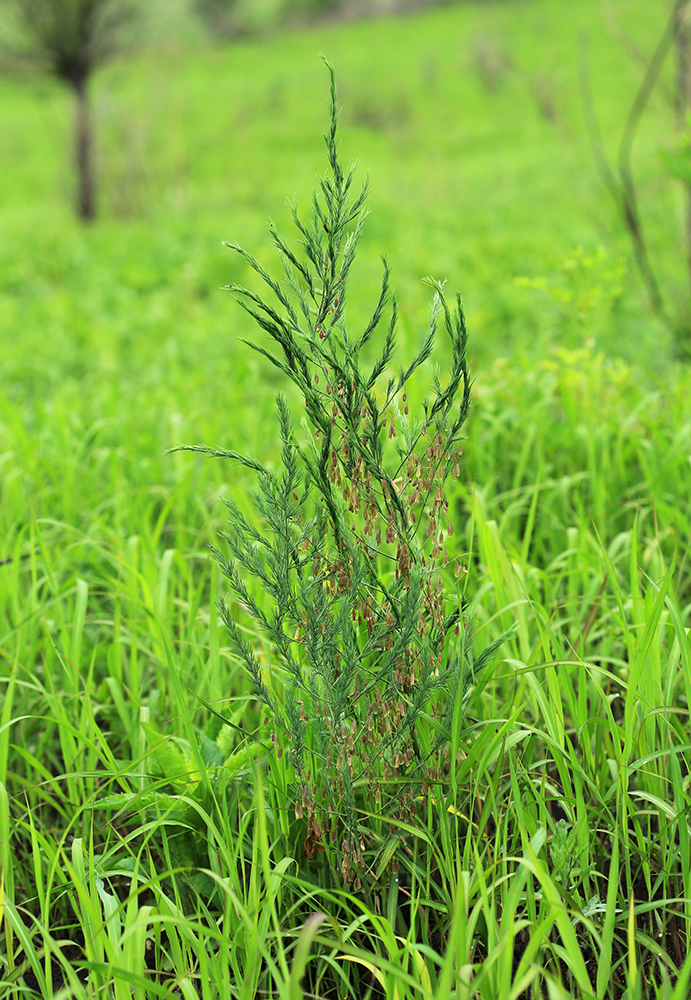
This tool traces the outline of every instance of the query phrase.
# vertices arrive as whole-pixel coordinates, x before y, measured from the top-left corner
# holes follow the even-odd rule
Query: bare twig
[[[652,310],[670,329],[675,329],[665,306],[658,282],[649,258],[648,248],[638,207],[637,196],[631,166],[631,152],[642,114],[658,79],[664,60],[675,37],[676,25],[676,4],[675,10],[667,25],[651,59],[627,117],[620,142],[617,161],[618,176],[614,173],[606,154],[590,86],[587,36],[581,36],[580,80],[582,96],[591,145],[597,168],[619,211],[631,238],[636,263],[646,288]]]

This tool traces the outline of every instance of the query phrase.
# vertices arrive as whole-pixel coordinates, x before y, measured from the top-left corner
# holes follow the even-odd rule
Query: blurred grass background
[[[344,156],[373,171],[369,219],[351,311],[351,323],[367,312],[378,278],[380,252],[390,255],[402,311],[402,334],[419,337],[427,307],[420,278],[427,273],[446,278],[463,293],[478,371],[496,356],[594,337],[607,351],[659,370],[667,359],[668,337],[649,316],[619,220],[595,172],[579,95],[579,39],[589,37],[591,80],[602,128],[612,150],[642,73],[611,30],[599,0],[566,7],[558,0],[524,0],[518,3],[465,3],[417,14],[270,32],[233,44],[211,45],[180,4],[151,22],[167,27],[152,46],[123,57],[97,74],[94,87],[101,211],[99,225],[85,229],[71,219],[70,100],[51,80],[0,81],[0,255],[0,323],[6,386],[31,392],[101,371],[111,377],[181,362],[211,372],[237,370],[235,340],[244,323],[217,289],[240,275],[220,239],[236,240],[262,255],[269,215],[285,230],[290,222],[284,199],[295,194],[304,207],[310,193],[304,181],[323,169],[324,74],[317,52],[324,51],[338,71]],[[683,285],[685,278],[680,252],[681,193],[661,169],[659,151],[672,141],[674,117],[656,96],[636,144],[635,168],[650,239],[667,286]],[[644,49],[662,25],[665,12],[637,0],[614,4],[617,20]],[[515,283],[522,275],[566,286],[566,306]],[[577,254],[600,257],[595,267],[572,267]]]

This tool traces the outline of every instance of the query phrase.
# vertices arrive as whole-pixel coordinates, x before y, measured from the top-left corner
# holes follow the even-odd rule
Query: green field
[[[418,14],[279,30],[229,45],[210,44],[180,6],[149,43],[106,66],[95,79],[101,217],[86,228],[71,215],[70,98],[47,79],[0,79],[0,998],[281,997],[517,1000],[521,997],[685,1000],[691,992],[691,739],[691,370],[675,358],[672,334],[651,314],[624,228],[594,166],[579,87],[584,39],[588,38],[590,79],[607,151],[612,157],[643,72],[619,36],[649,54],[665,22],[666,7],[643,0],[475,0]],[[361,332],[375,306],[386,252],[400,309],[395,373],[425,340],[431,294],[422,277],[446,278],[449,298],[460,290],[467,318],[474,400],[459,478],[448,485],[451,565],[442,572],[448,599],[476,620],[476,653],[514,628],[455,715],[450,766],[404,823],[359,801],[366,879],[362,891],[340,878],[330,848],[310,851],[291,754],[276,755],[260,706],[214,606],[227,588],[208,547],[217,543],[229,495],[251,516],[252,470],[169,448],[201,442],[245,452],[278,469],[280,445],[273,397],[285,392],[300,433],[303,400],[274,367],[240,340],[265,338],[221,286],[261,284],[246,263],[220,241],[238,242],[274,274],[281,273],[266,220],[294,245],[288,197],[308,216],[312,189],[326,170],[327,82],[320,51],[334,64],[339,89],[341,158],[359,161],[355,184],[372,172],[368,216],[348,292],[347,328]],[[682,188],[666,173],[661,153],[675,145],[675,120],[664,98],[674,76],[670,63],[642,121],[632,160],[651,251],[669,302],[684,303]],[[408,389],[411,414],[419,413],[438,367],[443,379],[452,356],[443,334]],[[270,644],[233,600],[230,608],[278,693],[286,692]],[[430,708],[420,730],[431,741],[436,725]]]

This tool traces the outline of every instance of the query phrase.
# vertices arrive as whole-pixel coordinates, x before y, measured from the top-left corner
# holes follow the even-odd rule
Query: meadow
[[[99,139],[100,219],[86,228],[72,217],[68,97],[44,79],[0,82],[0,997],[413,998],[685,999],[691,992],[690,700],[691,696],[691,372],[647,304],[623,228],[593,165],[579,87],[586,36],[593,95],[611,156],[642,75],[615,26],[648,53],[666,16],[644,1],[478,0],[394,18],[328,23],[215,46],[184,18],[98,74],[94,95]],[[477,654],[510,631],[454,711],[448,765],[404,821],[359,800],[366,885],[344,882],[327,848],[315,850],[300,809],[291,754],[278,754],[255,692],[215,608],[228,586],[208,547],[219,545],[229,495],[249,519],[256,476],[249,468],[170,448],[200,442],[249,453],[269,468],[281,467],[274,394],[285,392],[299,428],[303,401],[276,368],[241,339],[269,341],[221,287],[235,283],[259,289],[256,273],[220,241],[238,242],[273,274],[281,275],[267,220],[295,247],[288,198],[308,215],[311,190],[326,171],[327,83],[321,51],[337,70],[341,160],[358,162],[356,185],[371,171],[370,210],[349,284],[347,324],[353,334],[363,329],[376,304],[386,252],[400,309],[393,373],[419,350],[428,327],[430,274],[461,293],[467,319],[473,400],[458,478],[448,484],[451,563],[441,571],[447,600],[474,623]],[[671,65],[640,126],[634,163],[651,248],[669,299],[684,297],[681,192],[660,155],[675,144],[674,116],[663,100]],[[409,381],[407,402],[413,415],[453,361],[442,329],[433,354]],[[229,605],[266,675],[275,670],[274,649],[235,600]],[[420,731],[431,738],[437,724],[430,706]]]

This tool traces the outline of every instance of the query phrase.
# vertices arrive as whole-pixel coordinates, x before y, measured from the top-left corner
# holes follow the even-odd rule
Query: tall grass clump
[[[230,243],[269,288],[273,302],[238,284],[228,287],[273,343],[249,343],[296,387],[305,404],[299,436],[284,395],[275,397],[282,456],[278,473],[240,452],[200,445],[191,448],[239,463],[257,473],[253,520],[229,497],[224,549],[213,548],[230,588],[230,599],[218,603],[233,651],[245,667],[266,717],[277,760],[286,754],[292,779],[289,797],[307,858],[322,853],[335,881],[357,890],[376,878],[393,862],[399,842],[393,835],[395,824],[412,824],[434,786],[449,772],[451,730],[457,741],[467,694],[496,645],[473,660],[471,620],[463,614],[461,593],[448,597],[439,570],[449,562],[447,541],[453,530],[444,483],[460,474],[462,428],[470,409],[471,382],[466,357],[466,329],[460,298],[449,308],[442,283],[427,279],[434,289],[429,330],[415,358],[392,375],[397,315],[386,257],[378,300],[363,331],[352,335],[345,320],[348,284],[366,214],[367,181],[353,194],[354,165],[345,172],[338,156],[336,88],[330,65],[330,126],[325,136],[329,168],[313,197],[308,222],[292,209],[302,251],[295,252],[271,224],[270,232],[283,269],[278,281],[248,252]],[[410,415],[406,390],[410,379],[430,357],[440,318],[450,340],[451,368],[444,380],[436,374],[420,415]],[[367,362],[367,349],[379,327],[386,327],[378,353]],[[260,634],[269,645],[263,656]]]

